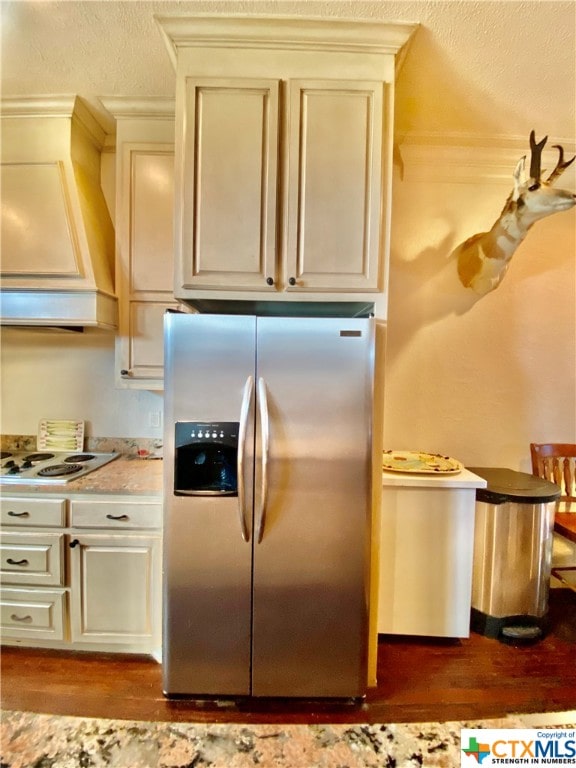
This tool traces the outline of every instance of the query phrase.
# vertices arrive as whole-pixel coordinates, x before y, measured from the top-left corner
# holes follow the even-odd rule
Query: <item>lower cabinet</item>
[[[377,633],[445,637],[468,637],[470,632],[471,591],[473,562],[475,506],[476,488],[485,487],[485,481],[464,468],[460,473],[443,475],[383,472],[380,548],[378,615]]]
[[[154,497],[98,496],[64,497],[56,502],[52,499],[3,497],[0,501],[2,528],[0,551],[2,589],[0,602],[2,642],[7,644],[151,654],[160,659],[161,648],[161,502]],[[58,515],[48,514],[57,509]]]
[[[70,620],[71,640],[75,643],[89,642],[94,643],[141,645],[146,647],[154,644],[154,636],[160,619],[156,614],[159,606],[158,579],[154,577],[159,571],[160,543],[157,538],[135,535],[105,535],[81,534],[70,541]]]

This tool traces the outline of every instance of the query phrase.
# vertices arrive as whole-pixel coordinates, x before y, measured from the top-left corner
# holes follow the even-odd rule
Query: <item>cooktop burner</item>
[[[24,461],[32,462],[36,462],[45,461],[54,458],[54,453],[32,453],[28,454],[24,457]]]
[[[76,473],[83,468],[81,464],[66,463],[62,464],[54,464],[38,470],[38,477],[55,477],[64,476]]]
[[[112,453],[95,453],[43,452],[17,451],[9,452],[5,451],[0,454],[0,484],[64,484],[83,476],[117,458],[120,454]]]
[[[82,463],[91,460],[95,458],[95,454],[75,454],[64,459],[65,463]]]

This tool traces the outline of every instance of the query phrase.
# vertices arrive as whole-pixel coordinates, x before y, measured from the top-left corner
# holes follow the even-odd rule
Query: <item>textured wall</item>
[[[489,0],[443,0],[439,2],[370,0],[244,0],[197,0],[189,2],[98,2],[56,1],[48,3],[5,0],[0,4],[2,47],[2,91],[5,96],[47,93],[77,93],[94,102],[102,95],[173,96],[175,77],[153,13],[165,15],[246,13],[417,22],[421,25],[412,41],[398,83],[397,133],[424,132],[526,135],[526,123],[540,133],[551,131],[559,138],[574,140],[576,74],[574,64],[576,48],[576,5],[572,0],[493,2]]]
[[[385,444],[390,448],[424,450],[451,454],[471,466],[504,466],[529,472],[529,442],[576,442],[576,208],[537,222],[513,257],[507,274],[498,289],[481,298],[460,284],[451,251],[462,239],[490,227],[500,212],[512,185],[480,173],[476,181],[446,181],[446,173],[435,183],[426,172],[395,179],[387,355],[385,375]],[[566,174],[568,188],[575,189],[573,174]]]

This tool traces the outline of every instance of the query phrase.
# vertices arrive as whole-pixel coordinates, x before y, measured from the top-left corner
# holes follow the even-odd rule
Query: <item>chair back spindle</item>
[[[530,443],[530,449],[533,474],[551,481],[561,488],[561,495],[556,506],[554,522],[554,531],[576,544],[576,444],[542,444]],[[565,586],[576,592],[576,565],[552,567],[551,574]]]
[[[544,444],[530,443],[532,470],[533,474],[555,483],[561,488],[561,496],[560,501],[571,502],[576,502],[576,444],[558,444],[550,443]]]

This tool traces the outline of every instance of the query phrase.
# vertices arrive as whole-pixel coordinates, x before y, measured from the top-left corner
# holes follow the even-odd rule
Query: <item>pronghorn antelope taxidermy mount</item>
[[[564,152],[562,146],[554,145],[559,154],[557,165],[545,181],[541,179],[541,156],[547,137],[537,143],[533,130],[530,135],[531,160],[529,178],[525,173],[525,156],[519,161],[513,174],[514,187],[500,215],[490,230],[474,235],[458,246],[455,252],[458,258],[458,272],[461,283],[481,295],[488,293],[499,285],[505,275],[513,254],[535,222],[551,214],[569,209],[576,204],[576,195],[568,191],[553,188],[552,183],[575,161],[576,157],[564,162]]]

